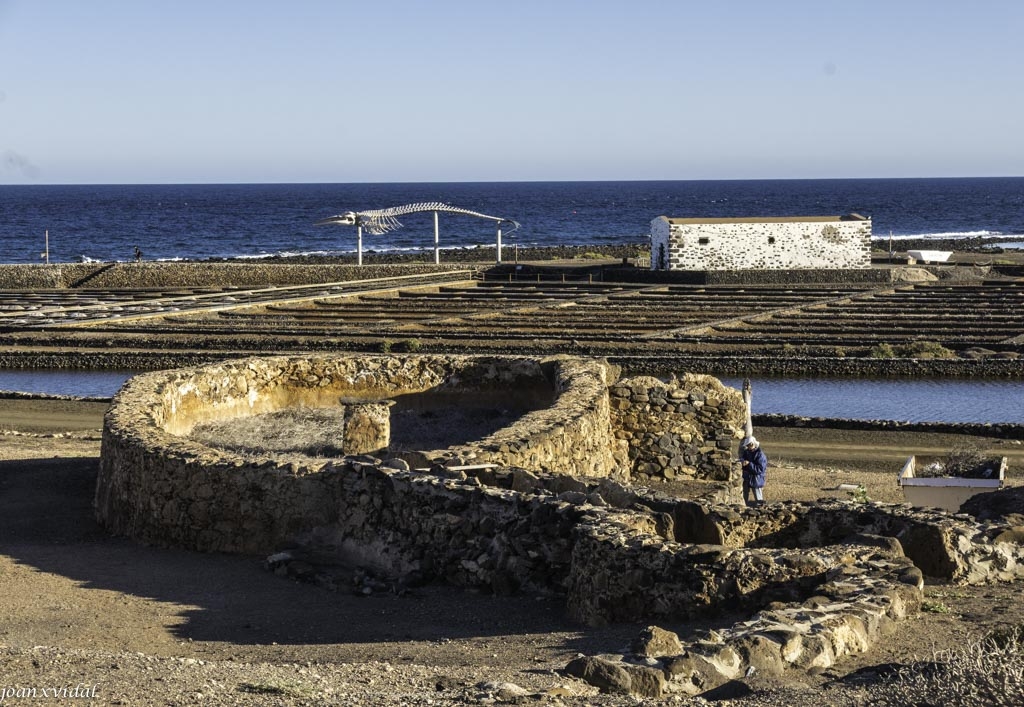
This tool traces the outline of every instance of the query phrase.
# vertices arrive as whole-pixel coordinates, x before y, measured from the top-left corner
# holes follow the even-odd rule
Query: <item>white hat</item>
[[[753,436],[744,439],[742,445],[744,447],[752,445],[755,447],[759,446],[759,441]]]

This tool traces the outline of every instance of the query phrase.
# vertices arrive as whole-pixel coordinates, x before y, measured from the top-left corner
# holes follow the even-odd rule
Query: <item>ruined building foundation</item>
[[[674,621],[738,610],[749,612],[750,620],[688,642],[671,655],[602,657],[635,681],[635,694],[698,693],[753,668],[770,672],[827,667],[846,653],[865,650],[894,622],[919,610],[924,574],[959,582],[1007,581],[1024,574],[1019,545],[1003,542],[1005,527],[944,513],[877,503],[772,504],[752,510],[738,504],[730,451],[743,426],[741,395],[706,376],[619,379],[613,366],[588,359],[444,356],[313,356],[255,358],[137,376],[118,393],[106,417],[95,503],[98,520],[110,531],[148,543],[217,552],[267,553],[307,546],[389,576],[420,578],[501,593],[521,591],[564,598],[571,616],[587,625],[623,621]],[[341,455],[320,458],[236,452],[197,442],[189,434],[200,423],[265,414],[289,408],[341,409]],[[484,419],[497,408],[509,409],[507,424],[478,438],[438,448],[410,445],[390,456],[402,414],[428,415],[455,406]],[[629,484],[658,478],[691,479],[704,490],[685,500]]]

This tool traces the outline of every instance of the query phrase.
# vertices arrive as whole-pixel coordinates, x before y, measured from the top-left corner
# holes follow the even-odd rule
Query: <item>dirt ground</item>
[[[264,571],[260,558],[196,553],[148,547],[107,535],[93,520],[91,506],[105,403],[47,400],[0,400],[0,692],[3,704],[46,703],[91,691],[96,704],[419,705],[519,703],[637,705],[633,698],[602,695],[557,671],[576,655],[618,651],[640,632],[642,624],[591,629],[570,622],[560,601],[520,597],[496,597],[448,587],[426,587],[402,596],[384,594],[362,597],[295,582]],[[904,622],[886,642],[819,675],[794,674],[781,681],[755,676],[744,682],[753,692],[730,700],[733,705],[860,705],[869,702],[871,681],[887,664],[932,656],[932,650],[955,646],[995,626],[1024,623],[1018,585],[958,587],[935,584],[925,588],[931,610]],[[863,483],[874,500],[901,501],[894,477],[908,451],[947,450],[957,441],[954,436],[764,428],[756,431],[772,461],[767,499],[835,497],[837,483]],[[1024,468],[1022,445],[991,440],[1010,459],[1010,471]],[[685,635],[707,625],[664,626]]]

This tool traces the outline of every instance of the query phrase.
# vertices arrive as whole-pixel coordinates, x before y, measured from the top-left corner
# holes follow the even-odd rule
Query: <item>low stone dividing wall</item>
[[[1019,379],[1024,377],[1024,359],[905,359],[878,359],[847,357],[818,357],[759,354],[752,353],[746,356],[653,355],[635,356],[609,356],[608,360],[634,375],[660,375],[679,370],[699,370],[718,375],[740,376],[757,375],[835,377],[903,378],[970,378]]]
[[[681,380],[674,377],[667,383],[652,377],[637,377],[621,381],[610,388],[612,413],[617,437],[627,442],[630,468],[634,479],[642,483],[653,478],[695,478],[726,481],[739,479],[732,464],[732,448],[742,434],[745,412],[742,396],[716,379],[705,375],[685,374]]]
[[[902,550],[925,575],[950,581],[976,584],[988,581],[1010,581],[1024,576],[1024,547],[1007,541],[1005,523],[979,522],[964,514],[951,515],[938,510],[879,503],[855,504],[834,501],[813,503],[777,503],[754,509],[742,509],[740,513],[719,509],[707,509],[704,528],[712,527],[723,545],[730,547],[764,548],[773,547],[805,548],[827,546],[861,535],[891,538],[898,542]]]
[[[0,265],[0,289],[47,289],[83,287],[100,288],[230,287],[247,288],[292,285],[314,284],[465,270],[466,264],[393,264],[371,265],[307,264],[297,265],[258,260],[244,262],[203,262],[199,261],[120,263],[79,263],[40,265]]]
[[[1024,547],[1020,546],[1021,531],[997,523],[977,522],[966,516],[889,504],[858,504],[850,502],[771,504],[756,509],[679,500],[669,512],[676,541],[636,531],[625,533],[594,525],[582,528],[573,552],[568,598],[571,615],[588,623],[645,619],[679,620],[722,608],[755,611],[753,618],[686,640],[652,625],[627,653],[583,657],[570,662],[565,671],[609,692],[645,697],[702,693],[754,670],[775,676],[789,670],[822,670],[849,654],[866,651],[891,630],[893,623],[919,611],[925,575],[961,583],[1012,581],[1024,577]]]
[[[886,420],[859,420],[836,418],[824,418],[774,414],[753,415],[754,426],[841,429],[879,431],[899,431],[959,434],[1018,440],[1024,440],[1024,425],[1012,423],[959,423],[917,422]]]
[[[683,641],[675,634],[652,625],[634,642],[629,653],[581,657],[569,663],[565,672],[590,682],[605,692],[657,698],[673,694],[693,695],[707,692],[730,680],[742,678],[754,670],[767,675],[779,675],[789,670],[807,671],[828,669],[846,655],[867,651],[900,620],[918,612],[922,598],[920,582],[914,580],[912,563],[897,553],[861,545],[838,546],[829,554],[814,553],[776,556],[775,560],[797,564],[815,575],[803,579],[805,584],[816,584],[813,596],[788,602],[775,602],[748,620],[724,628],[708,631],[693,640]],[[749,561],[754,572],[764,568],[754,555]]]
[[[556,392],[557,402],[550,407],[529,412],[517,423],[473,444],[450,449],[451,456],[472,460],[476,463],[490,462],[505,466],[519,466],[534,470],[559,472],[586,477],[625,473],[626,444],[615,437],[609,408],[608,385],[609,370],[605,365],[582,364],[583,359],[558,358],[545,365]],[[499,398],[508,395],[510,391],[498,393]]]
[[[649,270],[638,268],[606,267],[603,278],[606,282],[626,282],[664,284],[726,285],[817,284],[882,284],[894,281],[899,268],[830,269],[705,271],[701,270]]]
[[[223,353],[175,352],[170,350],[158,351],[131,351],[123,350],[101,351],[85,351],[66,350],[52,352],[30,351],[12,351],[0,352],[0,368],[5,369],[97,370],[128,370],[145,371],[192,366],[220,361],[226,357]]]

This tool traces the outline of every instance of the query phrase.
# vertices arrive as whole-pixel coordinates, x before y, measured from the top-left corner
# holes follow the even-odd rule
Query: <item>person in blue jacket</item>
[[[742,484],[744,501],[747,506],[759,506],[763,504],[763,488],[765,484],[768,461],[766,456],[755,437],[751,436],[742,440],[740,458],[742,469]]]

